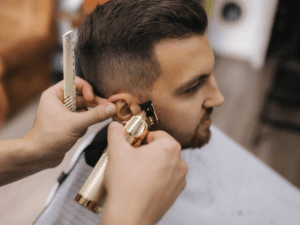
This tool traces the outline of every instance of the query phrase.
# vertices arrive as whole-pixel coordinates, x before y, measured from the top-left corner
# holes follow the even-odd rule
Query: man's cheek
[[[197,112],[192,112],[192,109],[186,109],[178,116],[183,124],[185,124],[189,126],[191,130],[192,128],[194,131],[200,122],[201,120],[201,118]]]

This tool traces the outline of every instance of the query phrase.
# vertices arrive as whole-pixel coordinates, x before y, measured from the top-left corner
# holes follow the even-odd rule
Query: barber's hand
[[[75,80],[76,85],[76,89],[81,95],[76,95],[76,102],[77,112],[72,112],[63,104],[64,96],[64,82],[62,81],[46,90],[42,95],[40,101],[33,126],[29,133],[24,136],[23,139],[31,143],[31,153],[33,157],[37,157],[40,161],[45,163],[44,167],[53,167],[59,165],[63,159],[66,152],[75,144],[78,139],[84,135],[89,126],[108,119],[116,113],[116,109],[115,105],[107,102],[107,100],[94,96],[93,90],[90,84],[77,76]],[[87,107],[93,107],[92,109],[87,111]],[[107,106],[109,106],[109,111],[107,111]]]
[[[154,224],[162,217],[171,206],[184,188],[186,184],[185,177],[188,169],[187,164],[181,159],[181,146],[175,139],[165,132],[161,131],[150,132],[146,140],[149,144],[136,148],[129,145],[125,139],[125,131],[124,126],[116,122],[110,124],[108,131],[108,146],[107,151],[109,160],[106,168],[104,181],[108,194],[108,203],[103,220],[103,224]]]

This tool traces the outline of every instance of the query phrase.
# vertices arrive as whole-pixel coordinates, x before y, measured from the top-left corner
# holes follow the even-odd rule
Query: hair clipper
[[[104,205],[106,201],[107,194],[103,184],[104,174],[105,170],[108,159],[107,153],[105,148],[105,150],[89,176],[77,195],[75,199],[76,202],[95,213],[99,213]],[[150,100],[140,105],[142,111],[136,115],[135,115],[129,120],[124,122],[125,126],[126,134],[126,141],[135,147],[140,146],[142,142],[147,135],[149,131],[150,126],[158,122],[158,118],[157,117],[151,100]]]

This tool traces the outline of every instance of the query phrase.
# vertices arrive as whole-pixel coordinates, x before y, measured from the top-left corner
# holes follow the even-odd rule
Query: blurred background
[[[300,32],[300,0],[199,0],[206,9],[209,16],[208,36],[216,59],[214,74],[225,100],[224,105],[214,110],[213,123],[229,136],[270,166],[298,188],[300,188],[300,58],[299,54]],[[103,4],[107,0],[0,0],[0,140],[4,139],[20,137],[29,131],[33,123],[40,96],[43,91],[63,78],[62,55],[62,35],[72,29],[75,33],[87,14],[93,10],[97,3]],[[66,156],[62,164],[54,169],[46,170],[22,180],[0,188],[0,224],[10,225],[21,224],[31,224],[41,211],[48,195],[61,172],[67,170],[72,156],[81,141],[79,140]],[[103,124],[98,124],[91,127],[86,135],[97,131]],[[82,76],[78,60],[76,57],[76,75]]]

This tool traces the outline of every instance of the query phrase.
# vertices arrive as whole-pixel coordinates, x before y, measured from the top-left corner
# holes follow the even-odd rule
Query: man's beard
[[[182,149],[187,148],[200,148],[207,144],[210,140],[211,136],[211,132],[209,128],[209,126],[205,127],[201,127],[205,121],[209,120],[211,113],[212,115],[213,107],[206,109],[204,116],[202,117],[200,122],[193,133],[187,134],[181,131],[180,132],[180,127],[175,130],[168,127],[164,125],[163,121],[158,120],[160,121],[150,130],[162,130],[166,132],[172,136],[181,144],[182,148]]]

